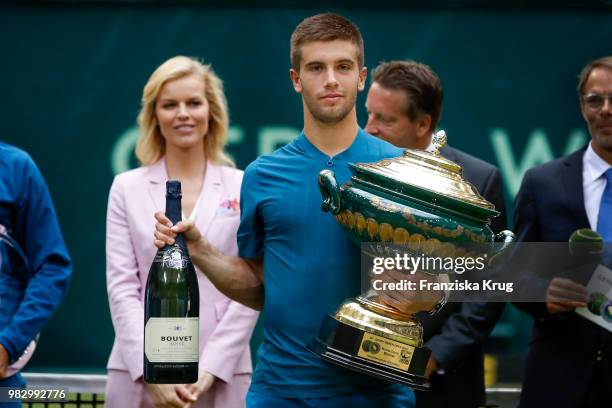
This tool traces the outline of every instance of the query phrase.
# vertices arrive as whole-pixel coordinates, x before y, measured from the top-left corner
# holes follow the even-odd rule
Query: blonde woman
[[[108,377],[105,402],[108,408],[141,407],[243,407],[252,372],[249,341],[257,316],[256,312],[228,299],[213,286],[202,273],[197,273],[200,293],[200,349],[199,380],[194,384],[153,385],[143,383],[143,320],[144,290],[150,265],[157,249],[151,243],[156,221],[151,215],[164,209],[166,179],[178,179],[182,182],[184,218],[192,219],[217,248],[227,254],[237,254],[236,233],[240,218],[239,200],[242,171],[236,170],[224,152],[228,127],[227,105],[221,82],[210,66],[188,57],[178,56],[166,61],[154,71],[144,88],[138,123],[142,132],[135,151],[142,167],[117,175],[110,189],[107,218],[106,255],[107,263],[107,287],[112,320],[116,337],[108,363]]]

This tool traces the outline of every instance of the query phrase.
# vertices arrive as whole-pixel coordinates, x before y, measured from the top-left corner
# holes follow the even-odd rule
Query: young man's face
[[[341,121],[354,109],[358,92],[363,90],[367,71],[365,67],[360,69],[357,61],[358,49],[352,42],[345,40],[336,40],[332,41],[318,41],[307,43],[301,46],[301,57],[299,73],[291,68],[290,73],[295,91],[301,93],[306,107],[315,120],[324,123],[335,123]]]

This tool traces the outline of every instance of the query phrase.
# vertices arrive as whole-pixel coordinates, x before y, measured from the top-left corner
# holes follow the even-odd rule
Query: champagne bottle
[[[193,383],[198,379],[199,335],[199,289],[195,270],[191,261],[183,235],[179,233],[174,243],[158,250],[149,271],[145,292],[144,321],[145,325],[144,342],[144,381],[148,383],[164,383],[168,384]],[[181,185],[179,181],[170,180],[166,184],[166,215],[174,225],[182,219],[181,198]]]

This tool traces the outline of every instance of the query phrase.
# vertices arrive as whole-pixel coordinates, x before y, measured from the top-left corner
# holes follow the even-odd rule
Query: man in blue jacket
[[[0,350],[0,387],[16,388],[25,386],[25,382],[19,373],[15,370],[24,351],[41,330],[61,301],[67,288],[72,269],[72,265],[62,236],[48,189],[40,172],[28,154],[17,148],[0,142]],[[20,402],[0,405],[20,407]]]
[[[584,67],[579,78],[578,92],[580,109],[592,139],[587,146],[569,155],[533,168],[526,172],[516,199],[514,216],[517,239],[522,242],[566,242],[576,229],[589,228],[599,232],[609,249],[612,238],[612,55],[591,62]],[[515,304],[535,319],[526,362],[520,407],[588,408],[610,406],[612,399],[612,333],[573,312],[575,308],[587,306],[588,297],[582,277],[567,271],[568,260],[561,254],[557,257],[534,261],[539,268],[532,271],[538,274],[553,271],[561,276],[551,278],[544,292],[545,302],[526,302]]]

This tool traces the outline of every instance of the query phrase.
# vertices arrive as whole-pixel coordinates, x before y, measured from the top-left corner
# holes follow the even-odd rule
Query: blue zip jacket
[[[29,265],[27,269],[20,265],[14,251],[2,250],[5,259],[0,259],[0,342],[8,352],[11,363],[18,359],[32,339],[39,333],[61,301],[67,289],[72,270],[72,265],[60,229],[48,189],[42,175],[29,155],[23,151],[0,141],[0,223],[21,248],[27,259]]]

